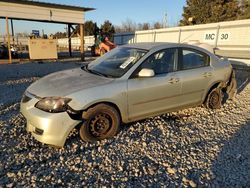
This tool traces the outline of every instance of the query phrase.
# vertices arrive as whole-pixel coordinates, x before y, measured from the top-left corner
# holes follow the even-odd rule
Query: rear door
[[[182,87],[181,92],[182,96],[180,101],[184,106],[187,105],[200,103],[204,94],[204,92],[206,92],[210,82],[213,75],[213,69],[210,65],[210,56],[203,52],[194,49],[188,48],[180,48],[179,51],[179,59],[178,70],[180,77],[182,81]]]

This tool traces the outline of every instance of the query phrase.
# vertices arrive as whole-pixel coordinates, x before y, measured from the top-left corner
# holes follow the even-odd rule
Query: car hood
[[[28,88],[28,92],[40,97],[57,96],[66,96],[80,90],[82,90],[106,84],[111,82],[113,79],[100,76],[89,73],[79,68],[76,69],[72,69],[64,71],[53,73],[44,77],[40,79],[34,83]]]

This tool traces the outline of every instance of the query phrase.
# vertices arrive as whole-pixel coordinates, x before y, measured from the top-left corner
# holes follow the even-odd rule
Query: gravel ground
[[[92,144],[81,141],[76,130],[71,133],[63,149],[56,149],[40,143],[25,131],[25,121],[19,113],[19,102],[24,91],[32,82],[49,73],[60,70],[80,66],[73,63],[53,63],[37,64],[33,63],[20,65],[0,65],[0,181],[0,187],[65,187],[100,186],[145,187],[152,186],[159,187],[163,186],[170,187],[250,187],[250,97],[249,72],[243,71],[237,71],[237,79],[239,86],[239,93],[234,101],[227,101],[223,108],[218,110],[210,110],[200,107],[192,108],[151,118],[123,126],[122,130],[114,139],[106,140]]]

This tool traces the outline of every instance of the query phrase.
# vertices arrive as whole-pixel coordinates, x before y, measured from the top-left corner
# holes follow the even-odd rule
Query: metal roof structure
[[[21,20],[36,21],[47,22],[71,24],[83,24],[84,22],[84,13],[88,11],[95,10],[94,8],[80,7],[68,5],[43,2],[26,0],[0,0],[0,18],[5,18],[7,17],[12,19]]]
[[[81,59],[84,60],[84,24],[85,12],[90,11],[96,9],[91,8],[72,6],[70,5],[58,4],[43,2],[27,0],[0,0],[0,18],[6,19],[6,30],[8,37],[8,39],[9,63],[13,62],[12,61],[10,46],[9,19],[11,20],[12,36],[14,36],[13,24],[12,20],[20,20],[37,21],[42,22],[55,23],[68,24],[68,36],[69,52],[70,56],[72,55],[71,44],[71,38],[72,34],[71,30],[77,31],[71,26],[75,24],[80,25],[80,42],[81,46],[80,50],[81,54]],[[14,45],[14,39],[13,42]]]
[[[45,7],[65,9],[70,10],[85,11],[85,12],[88,11],[95,10],[94,8],[82,7],[67,5],[63,4],[59,4],[43,2],[38,1],[26,0],[0,0],[0,2],[4,2],[15,3],[27,5],[32,5]]]

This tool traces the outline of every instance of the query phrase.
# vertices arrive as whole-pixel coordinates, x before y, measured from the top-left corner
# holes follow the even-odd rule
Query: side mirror
[[[143,68],[139,73],[139,77],[154,77],[155,75],[155,74],[154,70],[145,68]]]

